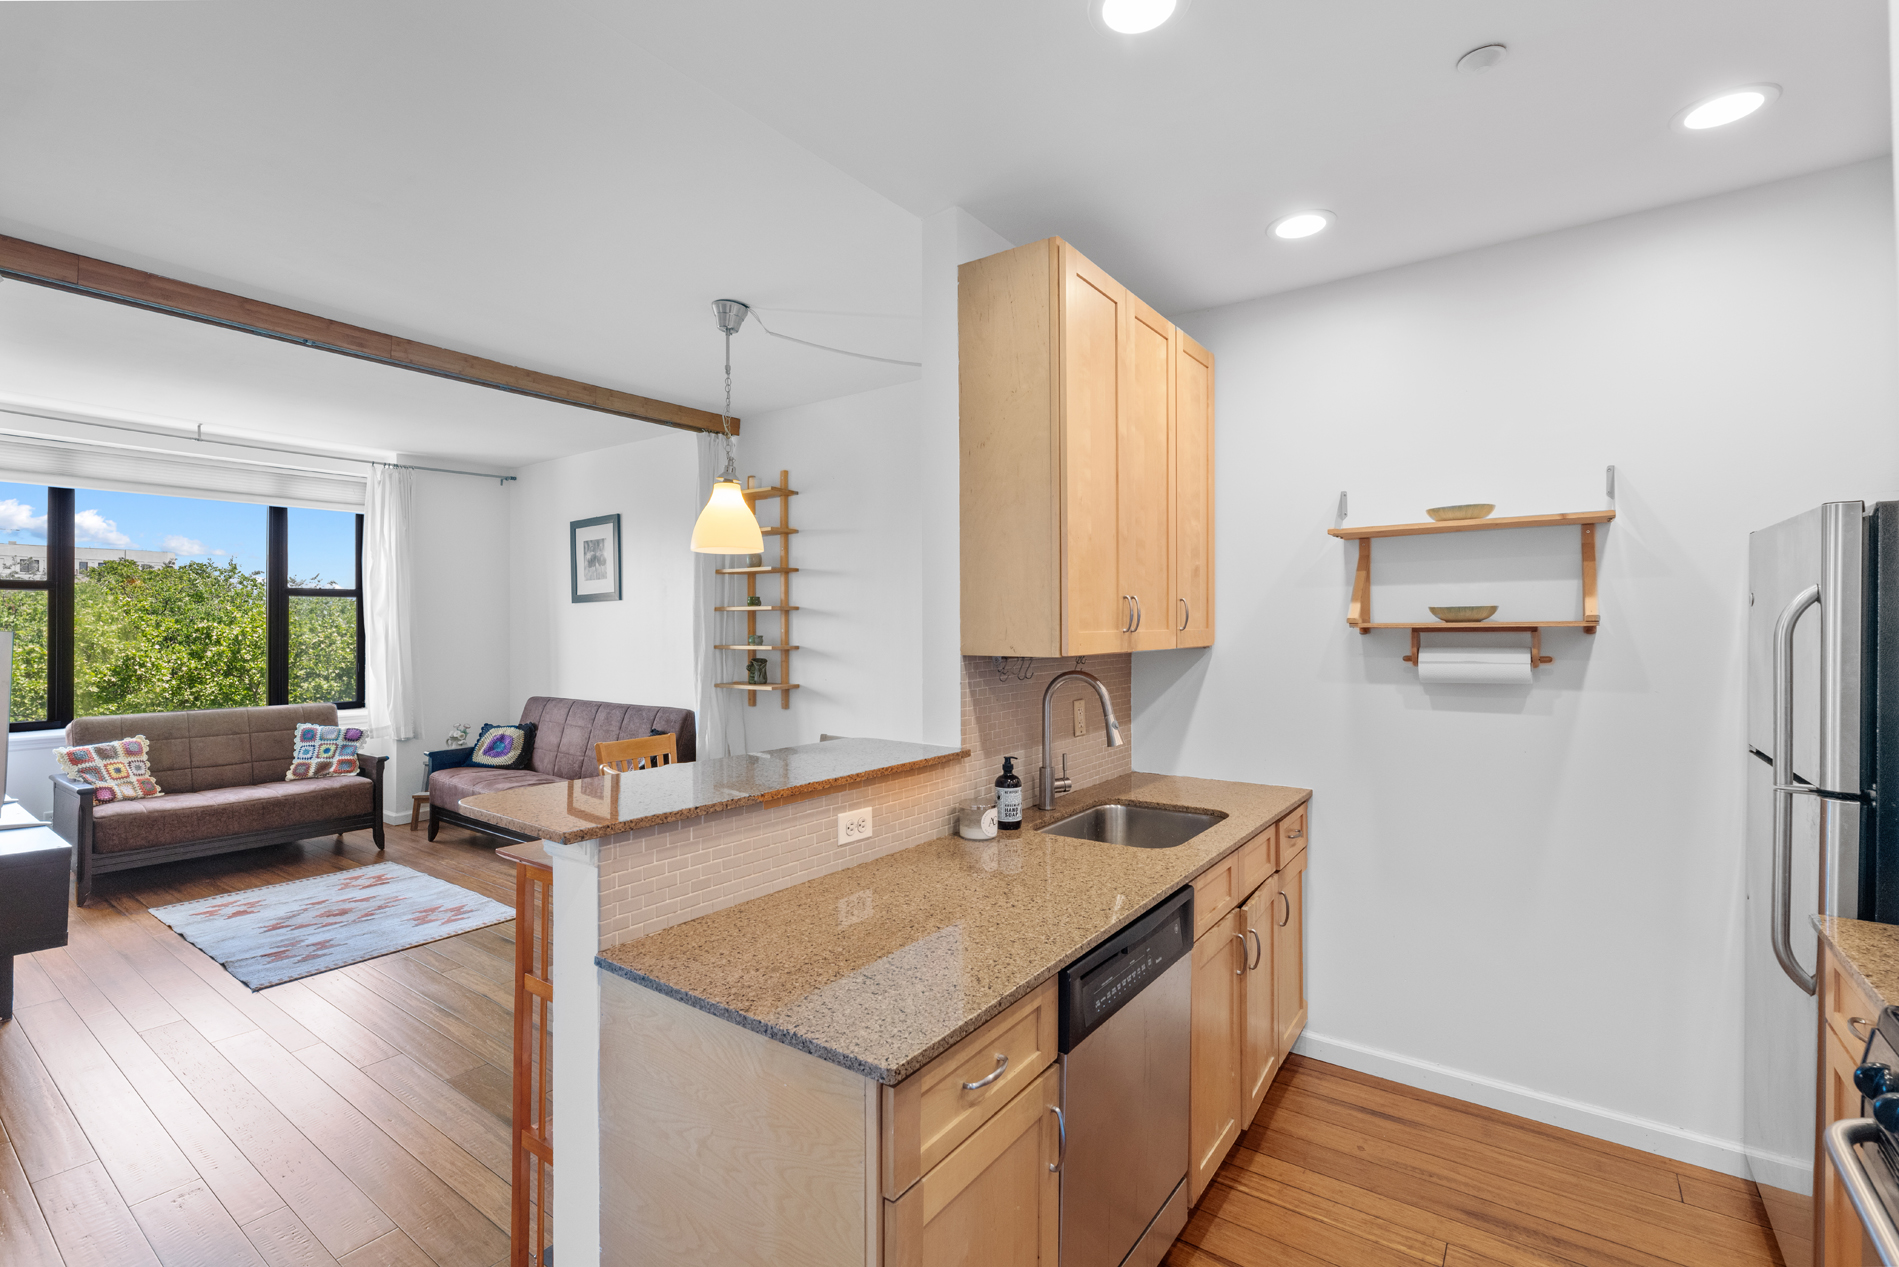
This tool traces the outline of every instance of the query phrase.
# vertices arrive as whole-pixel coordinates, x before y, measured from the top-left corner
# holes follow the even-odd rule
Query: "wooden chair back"
[[[595,759],[601,773],[614,773],[653,768],[674,763],[677,758],[676,734],[667,734],[609,742],[599,742],[594,745]]]

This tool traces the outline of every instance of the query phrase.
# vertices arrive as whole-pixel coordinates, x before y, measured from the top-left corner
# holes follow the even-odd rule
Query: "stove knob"
[[[1876,1122],[1888,1132],[1899,1132],[1899,1094],[1884,1094],[1872,1101],[1872,1114]]]
[[[1854,1074],[1854,1084],[1861,1094],[1870,1099],[1886,1094],[1899,1088],[1899,1080],[1890,1066],[1880,1063],[1867,1063],[1858,1067]]]

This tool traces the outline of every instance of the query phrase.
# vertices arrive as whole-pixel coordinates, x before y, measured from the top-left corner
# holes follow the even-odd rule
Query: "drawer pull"
[[[1846,1018],[1846,1024],[1853,1035],[1863,1041],[1869,1041],[1875,1022],[1870,1018],[1850,1016]],[[1868,1026],[1867,1032],[1861,1033],[1860,1025]]]
[[[1288,839],[1298,839],[1303,837],[1303,826],[1300,829],[1288,832]]]
[[[1290,901],[1289,896],[1283,889],[1277,896],[1285,902],[1285,912],[1284,917],[1277,921],[1277,926],[1282,928],[1287,926],[1290,916]]]
[[[980,1090],[990,1085],[1003,1075],[1009,1065],[1009,1056],[999,1052],[996,1056],[997,1065],[992,1073],[982,1079],[972,1082],[965,1082],[961,1084],[963,1090],[968,1091]]]

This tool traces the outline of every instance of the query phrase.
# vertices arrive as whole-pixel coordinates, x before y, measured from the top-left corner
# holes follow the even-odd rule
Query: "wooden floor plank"
[[[200,1178],[195,1169],[71,1005],[63,999],[20,1011],[16,1016],[126,1204],[132,1205]]]
[[[274,987],[262,992],[264,997],[333,1049],[338,1051],[359,1067],[385,1060],[397,1054],[396,1049],[310,988],[305,982],[297,981]]]
[[[233,1006],[164,949],[150,936],[128,928],[135,935],[121,943],[122,952],[138,973],[208,1040],[213,1042],[258,1028],[254,1022]]]
[[[336,1267],[336,1260],[309,1231],[287,1206],[244,1225],[243,1232],[269,1267]]]
[[[263,1260],[226,1210],[202,1181],[195,1182],[132,1206],[132,1213],[164,1267],[266,1267]]]
[[[115,1009],[136,1029],[145,1029],[183,1019],[104,937],[74,936],[67,949],[74,961]],[[121,915],[117,920],[136,933]]]
[[[498,1228],[510,1225],[510,1183],[487,1167],[388,1089],[326,1046],[320,1044],[296,1053],[298,1059],[433,1174],[440,1178]]]
[[[1682,1174],[1679,1178],[1682,1199],[1685,1203],[1713,1211],[1766,1228],[1771,1228],[1771,1222],[1757,1190],[1751,1183],[1741,1190],[1726,1184],[1711,1183],[1705,1177]]]
[[[1368,1208],[1373,1202],[1362,1200],[1350,1204],[1280,1181],[1242,1157],[1241,1164],[1223,1167],[1214,1180],[1247,1195],[1333,1227],[1360,1240],[1371,1241],[1428,1262],[1442,1262],[1448,1230],[1445,1226],[1421,1232],[1414,1218],[1398,1222]]]
[[[223,1041],[217,1049],[317,1147],[362,1189],[425,1252],[439,1263],[487,1262],[506,1249],[506,1234],[386,1135],[357,1108],[259,1030]]]
[[[209,956],[176,934],[168,932],[152,939],[282,1046],[293,1051],[320,1041],[319,1037],[308,1030],[262,994],[252,991]]]
[[[1515,1155],[1671,1199],[1680,1199],[1675,1173],[1658,1165],[1634,1161],[1558,1139],[1510,1121],[1498,1121],[1493,1116],[1467,1111],[1474,1106],[1452,1108],[1414,1097],[1400,1096],[1337,1075],[1336,1068],[1305,1062],[1289,1068],[1280,1080],[1285,1085],[1380,1113],[1424,1129],[1467,1140],[1506,1155]]]
[[[88,1014],[112,1008],[111,1004],[69,953],[69,947],[61,947],[35,953],[27,958],[39,966],[61,997],[82,1014]]]
[[[100,1162],[94,1161],[34,1182],[34,1191],[66,1267],[162,1267],[143,1233]]]
[[[407,1056],[398,1056],[362,1070],[504,1180],[512,1175],[508,1124],[476,1105],[446,1082]]]
[[[511,1071],[484,1064],[447,1080],[450,1085],[473,1102],[504,1122],[511,1119],[512,1107]]]
[[[282,1198],[123,1016],[114,1012],[83,1018],[93,1034],[234,1220],[241,1224],[285,1205]]]
[[[485,975],[457,965],[444,975],[449,980],[460,984],[504,1008],[513,1009],[513,987],[511,982],[505,985],[491,980]]]
[[[35,1181],[97,1159],[91,1145],[17,1019],[0,1023],[0,1116],[28,1179]]]
[[[470,941],[463,935],[429,943],[429,947],[464,968],[495,984],[505,986],[511,991],[513,982],[513,959],[511,942],[505,956],[493,953]]]
[[[36,1005],[60,997],[59,991],[33,955],[21,955],[14,958],[14,1004],[16,1008]]]
[[[0,1126],[0,1263],[10,1267],[61,1267],[61,1258],[43,1213],[4,1128]]]
[[[190,1024],[182,1023],[146,1032],[145,1040],[330,1253],[338,1258],[388,1234],[396,1225],[311,1140],[307,1138]]]
[[[429,1257],[403,1232],[397,1231],[368,1247],[341,1260],[339,1267],[436,1267]]]
[[[1289,1085],[1275,1087],[1271,1095],[1300,1122],[1324,1122],[1361,1140],[1374,1140],[1381,1156],[1483,1192],[1522,1211],[1535,1211],[1580,1231],[1592,1231],[1631,1248],[1648,1248],[1676,1262],[1717,1264],[1720,1254],[1760,1255],[1765,1243],[1761,1227],[1683,1203],[1678,1190],[1666,1198],[1619,1185],[1518,1154],[1508,1153],[1412,1125],[1374,1111],[1312,1095]]]
[[[512,1067],[512,1035],[498,1036],[448,1007],[444,1007],[384,973],[378,966],[379,961],[371,961],[339,970],[341,974],[351,977],[479,1057],[486,1063]]]
[[[512,1039],[512,996],[505,1006],[435,972],[408,956],[393,955],[370,961],[365,965],[405,986],[456,1015],[468,1018],[491,1035],[506,1042]]]
[[[1210,1211],[1204,1196],[1201,1205],[1194,1210],[1179,1238],[1210,1254],[1238,1263],[1269,1264],[1273,1267],[1342,1267],[1280,1242],[1276,1238],[1219,1218]]]
[[[482,1059],[407,1010],[391,1002],[345,972],[331,972],[305,979],[305,986],[373,1032],[379,1038],[425,1068],[444,1076],[453,1076],[483,1063]],[[371,1062],[379,1066],[388,1062]]]
[[[1362,1264],[1366,1267],[1416,1267],[1419,1263],[1439,1267],[1446,1249],[1445,1242],[1413,1234],[1395,1224],[1364,1221],[1355,1226],[1342,1226],[1340,1221],[1320,1220],[1303,1211],[1267,1201],[1217,1181],[1202,1198],[1199,1208],[1222,1222],[1230,1223],[1267,1238],[1276,1245],[1296,1249],[1322,1262]]]

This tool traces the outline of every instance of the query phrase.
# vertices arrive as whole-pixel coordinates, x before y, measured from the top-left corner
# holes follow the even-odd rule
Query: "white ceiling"
[[[722,82],[756,116],[919,215],[957,204],[1017,243],[1063,235],[1162,311],[1184,312],[1873,157],[1890,150],[1885,0],[1668,0],[1533,4],[1518,0],[1196,0],[1178,17],[1144,37],[1107,36],[1087,21],[1084,0],[958,0],[954,4],[834,0],[821,6],[769,0],[720,0],[719,4],[616,4],[622,26],[651,51],[702,82]],[[1783,85],[1782,99],[1759,117],[1720,130],[1692,135],[1672,128],[1672,116],[1712,92],[1763,80]],[[1338,213],[1333,231],[1296,244],[1266,238],[1264,227],[1282,214],[1316,206]],[[1494,71],[1465,77],[1453,65],[1467,49],[1496,41],[1512,50]]]
[[[1015,242],[1062,234],[1163,310],[1178,313],[1844,163],[1888,150],[1885,9],[1880,0],[1686,0],[1529,6],[1520,0],[1359,0],[1352,4],[1203,0],[1148,37],[1108,37],[1087,22],[1082,1],[676,0],[346,0],[318,5],[208,1],[186,4],[0,4],[0,231],[515,363],[705,408],[717,408],[721,349],[708,302],[725,294],[750,301],[787,333],[884,356],[918,360],[920,216],[959,204]],[[60,385],[48,367],[85,365],[110,405],[160,414],[206,407],[184,380],[228,375],[243,413],[291,383],[307,406],[256,419],[260,430],[352,417],[391,448],[507,466],[650,434],[649,428],[330,358],[95,304],[98,316],[8,298],[0,327],[25,341],[0,368],[0,394]],[[889,385],[916,371],[812,352],[747,329],[735,342],[735,408],[742,416]],[[1715,89],[1763,79],[1785,88],[1776,106],[1732,128],[1692,136],[1669,127],[1678,110]],[[1273,242],[1262,231],[1279,214],[1316,205],[1338,212],[1333,231],[1300,244]],[[1504,65],[1480,77],[1454,74],[1458,54],[1493,40],[1511,45]]]

